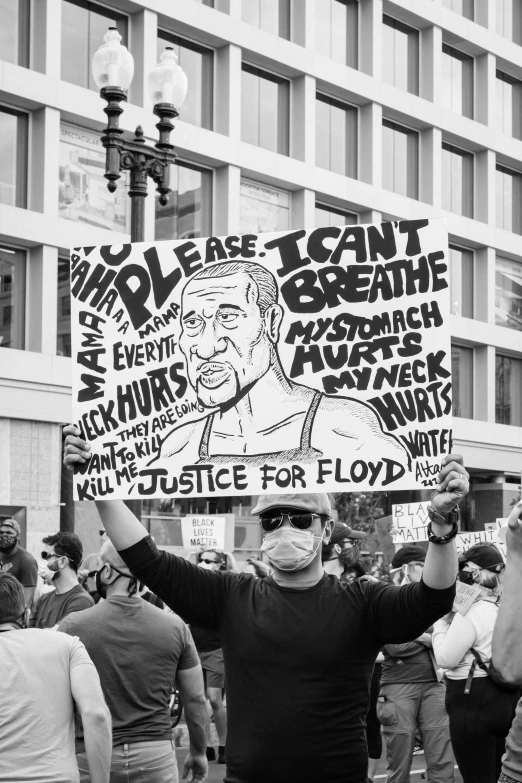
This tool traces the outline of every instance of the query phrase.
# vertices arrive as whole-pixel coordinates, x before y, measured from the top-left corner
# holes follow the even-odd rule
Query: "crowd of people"
[[[387,761],[387,783],[408,783],[414,753],[423,750],[429,783],[453,783],[457,766],[464,783],[522,783],[522,655],[522,614],[519,603],[522,581],[522,502],[516,505],[509,519],[507,564],[494,545],[478,545],[457,558],[458,504],[468,492],[468,475],[458,454],[445,458],[431,502],[428,546],[402,546],[390,563],[390,578],[368,573],[359,551],[364,534],[333,520],[328,495],[314,494],[261,495],[254,510],[262,529],[264,561],[250,559],[241,570],[231,554],[209,549],[195,553],[195,563],[160,550],[123,501],[97,501],[102,524],[99,554],[83,559],[81,542],[74,533],[58,533],[43,539],[40,566],[20,545],[20,528],[14,519],[0,523],[0,654],[4,685],[0,708],[0,783],[135,783],[177,783],[178,776],[170,713],[174,684],[182,700],[190,745],[183,776],[199,783],[207,777],[209,761],[224,765],[226,783],[318,783],[366,783],[373,780],[384,749]],[[89,460],[89,448],[72,425],[66,429],[66,467]],[[476,587],[474,599],[465,614],[455,610],[455,579]],[[212,742],[211,720],[218,740],[217,754]]]

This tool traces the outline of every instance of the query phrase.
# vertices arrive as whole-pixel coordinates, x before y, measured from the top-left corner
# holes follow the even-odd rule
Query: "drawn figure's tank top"
[[[323,394],[317,390],[313,397],[303,423],[299,447],[274,453],[235,455],[209,455],[209,444],[215,413],[211,414],[207,419],[200,443],[198,464],[212,463],[221,464],[236,464],[243,459],[251,463],[262,465],[266,462],[277,465],[295,462],[303,464],[310,464],[316,462],[318,458],[322,456],[322,452],[311,447],[311,438],[313,422]]]

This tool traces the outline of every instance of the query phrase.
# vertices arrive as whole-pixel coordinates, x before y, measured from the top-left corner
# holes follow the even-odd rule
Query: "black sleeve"
[[[422,580],[418,583],[411,583],[400,587],[376,582],[364,581],[358,583],[366,598],[371,628],[382,644],[404,643],[414,640],[429,628],[434,622],[452,609],[455,593],[455,584],[446,589],[438,590],[428,587]]]
[[[17,578],[24,587],[37,587],[38,569],[37,560],[28,553],[26,553],[27,556],[21,559],[18,577]]]
[[[136,544],[119,552],[132,574],[144,584],[187,622],[198,624],[218,630],[221,617],[231,586],[237,575],[227,572],[211,572],[194,565],[182,558],[167,552],[158,550],[151,537],[147,536]]]

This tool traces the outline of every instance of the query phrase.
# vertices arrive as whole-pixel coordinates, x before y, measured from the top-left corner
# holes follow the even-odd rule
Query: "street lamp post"
[[[127,99],[127,93],[134,74],[134,62],[131,54],[121,42],[121,36],[115,27],[110,27],[104,38],[104,42],[94,54],[92,64],[93,77],[107,106],[103,109],[109,119],[101,140],[106,150],[105,177],[108,181],[107,187],[112,194],[115,190],[122,171],[130,171],[131,223],[131,242],[144,242],[144,209],[149,177],[156,183],[160,204],[167,205],[170,191],[169,182],[169,167],[176,159],[173,146],[170,142],[170,135],[174,127],[172,120],[177,117],[187,92],[187,77],[177,62],[177,58],[172,47],[167,47],[161,56],[161,60],[151,71],[148,77],[148,91],[154,106],[153,112],[159,119],[157,125],[160,137],[153,147],[146,144],[142,127],[138,126],[132,139],[123,138],[124,131],[119,127],[119,118],[123,111],[121,103]],[[137,517],[141,519],[141,500],[129,500],[125,502]]]

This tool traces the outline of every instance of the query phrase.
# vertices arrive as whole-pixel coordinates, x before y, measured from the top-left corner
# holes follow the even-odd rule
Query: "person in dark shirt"
[[[30,621],[30,626],[38,628],[53,628],[57,626],[61,619],[72,612],[80,611],[94,605],[94,600],[79,583],[77,572],[82,561],[83,549],[80,539],[76,534],[67,532],[60,532],[43,539],[42,559],[46,562],[48,569],[53,573],[52,582],[56,589],[42,595],[38,600]]]
[[[360,540],[366,537],[366,533],[354,530],[345,523],[336,522],[328,543],[322,545],[321,557],[325,572],[336,576],[342,581],[351,581],[365,574],[364,567],[357,561],[360,553],[359,544]],[[353,575],[354,571],[359,573]]]
[[[432,531],[436,542],[430,543],[422,582],[399,587],[361,579],[348,586],[323,571],[320,551],[323,540],[328,541],[332,532],[331,509],[327,494],[262,495],[253,513],[259,515],[264,537],[263,546],[275,573],[261,580],[245,573],[208,572],[172,554],[157,549],[149,534],[122,501],[97,501],[97,506],[107,533],[131,572],[185,619],[220,632],[224,654],[228,712],[226,783],[318,783],[365,783],[368,765],[365,730],[371,675],[379,649],[386,643],[401,643],[417,638],[428,626],[452,609],[458,560],[453,539],[458,529],[455,519],[446,516],[467,493],[469,480],[460,456],[445,456],[432,496]],[[65,466],[89,460],[89,445],[79,437],[79,430],[72,424],[66,428]]]
[[[38,565],[36,559],[19,544],[21,533],[20,525],[15,519],[9,518],[0,521],[0,572],[8,572],[20,582],[24,589],[26,608],[31,609],[38,576]]]
[[[141,780],[151,783],[171,783],[178,778],[170,717],[170,697],[175,680],[182,699],[190,740],[190,751],[185,762],[185,775],[192,771],[192,781],[202,781],[206,777],[205,738],[206,707],[201,666],[189,629],[180,617],[159,609],[139,596],[134,579],[108,540],[102,547],[97,575],[97,591],[103,599],[94,608],[71,614],[62,620],[57,630],[79,638],[86,648],[99,674],[103,691],[113,720],[111,774],[112,783]],[[89,783],[87,759],[80,725],[77,734],[77,758],[82,783]]]

